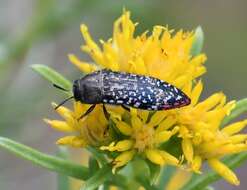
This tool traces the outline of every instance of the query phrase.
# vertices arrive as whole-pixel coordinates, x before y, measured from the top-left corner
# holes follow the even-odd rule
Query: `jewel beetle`
[[[148,76],[128,73],[122,72],[117,72],[106,69],[103,69],[89,74],[79,79],[74,81],[73,86],[73,96],[67,99],[60,104],[55,108],[57,108],[63,104],[69,99],[74,98],[75,100],[85,104],[93,104],[80,118],[81,118],[93,111],[94,107],[98,104],[103,104],[103,108],[104,112],[107,117],[109,116],[104,105],[107,104],[116,105],[120,105],[129,111],[129,107],[133,107],[138,109],[151,110],[155,111],[172,109],[182,107],[190,104],[191,100],[185,93],[176,87],[166,82],[156,78]],[[61,89],[63,88],[54,85]]]

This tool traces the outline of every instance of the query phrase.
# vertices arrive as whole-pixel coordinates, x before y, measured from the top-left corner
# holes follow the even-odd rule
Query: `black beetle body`
[[[101,71],[99,71],[89,74],[82,78],[78,80],[75,80],[73,84],[73,91],[74,97],[76,101],[80,101],[81,103],[92,104],[96,104],[103,103],[103,93],[102,89],[103,81],[103,76]]]
[[[156,78],[142,75],[139,75],[121,72],[114,72],[110,70],[103,69],[89,74],[82,78],[74,81],[73,88],[73,92],[75,100],[82,103],[91,104],[101,104],[99,103],[107,104],[128,106],[140,109],[151,110],[164,110],[176,108],[184,106],[190,104],[190,98],[184,93],[179,89],[172,85]]]

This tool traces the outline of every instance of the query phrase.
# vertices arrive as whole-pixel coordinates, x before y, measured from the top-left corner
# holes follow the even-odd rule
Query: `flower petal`
[[[155,134],[155,138],[154,136],[155,143],[159,144],[164,142],[168,141],[171,137],[172,136],[178,132],[179,131],[179,127],[178,126],[174,127],[171,131],[167,131],[157,132]]]
[[[148,159],[152,162],[159,165],[163,165],[165,164],[165,160],[164,159],[160,153],[159,150],[155,149],[148,149],[144,151],[146,152],[145,153]]]
[[[179,165],[179,161],[176,157],[165,151],[159,151],[160,155],[162,156],[166,163],[171,165],[178,166]]]
[[[231,144],[223,145],[218,151],[217,153],[220,157],[220,155],[233,154],[239,153],[247,150],[247,144],[245,143],[242,143],[238,144]]]
[[[159,125],[156,130],[159,131],[167,130],[168,129],[173,126],[176,122],[177,121],[176,118],[175,118],[172,116],[168,116],[167,118],[162,121]]]
[[[96,51],[100,51],[100,49],[97,44],[93,41],[88,31],[88,27],[86,25],[82,24],[80,27],[80,29],[84,39],[89,47]]]
[[[131,61],[129,62],[131,66],[130,67],[130,71],[131,73],[135,73],[145,75],[147,73],[147,69],[143,59],[140,57],[138,57],[134,60],[136,61]]]
[[[208,162],[211,168],[214,170],[225,179],[230,183],[234,185],[239,185],[240,183],[236,175],[224,164],[217,159],[215,158],[211,158],[213,159],[209,159]]]
[[[234,135],[229,137],[229,140],[232,142],[230,143],[237,144],[235,143],[245,142],[247,139],[247,134],[240,134],[238,135]]]
[[[116,143],[112,143],[108,146],[103,146],[99,148],[102,150],[117,151],[124,152],[122,151],[126,151],[132,148],[134,144],[134,141],[132,140],[123,140],[118,142],[115,144]]]
[[[222,131],[223,132],[229,135],[233,135],[241,131],[247,124],[247,119],[245,120],[231,124],[223,128]]]
[[[66,123],[66,122],[58,120],[54,120],[44,119],[45,122],[51,126],[51,127],[60,131],[69,132],[73,132],[76,130],[71,126]]]
[[[60,138],[56,143],[60,145],[69,145],[76,148],[84,147],[88,144],[87,143],[83,138],[75,136],[65,136],[67,137]]]
[[[201,94],[203,87],[202,81],[200,79],[199,83],[198,81],[196,85],[193,89],[191,95],[191,104],[194,105],[197,103]]]
[[[77,67],[84,73],[89,73],[93,72],[97,70],[97,66],[92,63],[91,64],[84,62],[80,61],[74,54],[69,54],[68,57],[71,63],[75,65]]]
[[[207,111],[211,109],[221,102],[221,100],[225,98],[225,95],[222,93],[216,93],[212,95],[202,102],[200,102],[200,103],[196,105],[196,110],[199,112],[204,111],[202,110]]]
[[[146,110],[138,110],[138,114],[143,121],[143,123],[146,123],[147,120],[150,112]]]
[[[142,126],[143,128],[143,123],[142,122],[138,116],[132,115],[131,119],[131,123],[134,130],[137,130],[141,128]]]
[[[131,151],[126,151],[122,153],[114,159],[113,164],[114,164],[113,168],[112,172],[113,171],[114,174],[115,172],[115,170],[119,167],[126,165],[131,159],[132,161],[133,155],[134,157],[135,151],[133,150],[129,150]]]
[[[191,140],[188,138],[184,138],[182,141],[182,146],[183,154],[184,154],[187,161],[191,163],[193,160],[194,155],[193,146]]]
[[[149,126],[153,126],[154,127],[160,124],[160,123],[166,116],[167,115],[166,112],[160,111],[156,112],[155,112],[153,116],[151,118],[150,122],[148,124]]]
[[[133,132],[132,128],[126,123],[122,121],[116,120],[118,119],[113,119],[113,120],[116,124],[117,127],[120,131],[122,133],[125,135],[130,136]]]
[[[193,160],[192,164],[191,165],[192,170],[197,173],[201,173],[200,169],[201,169],[202,162],[202,158],[200,156],[196,155]]]
[[[67,108],[63,106],[61,106],[56,109],[56,110],[59,115],[66,119],[67,117],[65,116],[70,115],[72,116],[73,112]],[[53,102],[52,103],[52,107],[55,108],[57,107],[57,104]]]

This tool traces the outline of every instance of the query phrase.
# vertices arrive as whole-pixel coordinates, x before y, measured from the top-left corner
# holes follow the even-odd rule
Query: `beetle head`
[[[74,98],[76,101],[80,101],[82,99],[81,94],[83,94],[83,88],[80,88],[80,81],[79,80],[75,80],[73,84],[73,92]]]

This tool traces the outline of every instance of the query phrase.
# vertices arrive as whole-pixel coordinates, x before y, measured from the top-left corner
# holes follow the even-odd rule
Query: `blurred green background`
[[[83,42],[79,29],[80,23],[86,23],[95,39],[108,39],[111,35],[113,21],[120,16],[124,7],[132,12],[133,21],[139,22],[137,33],[150,28],[154,25],[169,25],[169,28],[191,30],[201,25],[205,34],[205,41],[203,51],[209,56],[206,64],[208,71],[203,78],[205,84],[204,97],[216,91],[224,91],[229,99],[240,99],[246,97],[247,93],[246,83],[247,79],[247,1],[241,0],[222,0],[214,1],[192,0],[174,1],[156,0],[152,1],[136,0],[104,0],[98,1],[94,0],[88,1],[80,0],[0,0],[0,106],[0,130],[1,136],[5,136],[29,145],[41,151],[53,154],[58,150],[54,143],[58,137],[62,135],[54,131],[43,123],[42,118],[47,117],[55,117],[50,102],[55,100],[59,103],[63,98],[62,93],[53,88],[50,84],[42,79],[29,68],[30,64],[45,64],[54,68],[72,80],[80,77],[80,72],[70,65],[67,58],[67,53],[73,53],[88,61],[89,57],[80,52],[80,46]],[[0,189],[10,190],[15,189],[31,190],[56,189],[56,175],[50,172],[32,165],[8,153],[0,150]],[[247,164],[236,171],[241,181],[241,186],[233,187],[222,181],[214,185],[218,189],[235,189],[242,190],[246,189],[247,183],[245,179]]]

